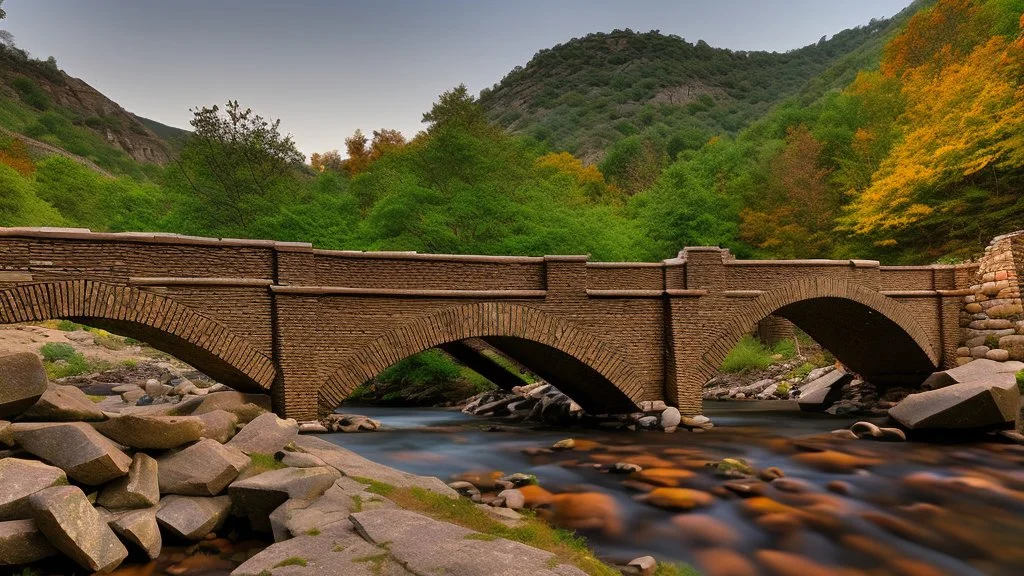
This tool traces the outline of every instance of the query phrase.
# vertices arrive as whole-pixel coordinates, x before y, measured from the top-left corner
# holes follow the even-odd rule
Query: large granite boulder
[[[280,419],[273,413],[266,413],[257,417],[244,426],[227,444],[238,449],[247,454],[257,453],[268,454],[273,454],[292,442],[298,437],[298,423],[292,419]]]
[[[156,516],[159,525],[178,537],[190,540],[200,540],[219,528],[228,517],[231,505],[231,499],[227,496],[209,497],[195,497],[171,495],[163,498]]]
[[[31,518],[31,511],[28,499],[31,495],[41,490],[54,486],[67,484],[66,474],[61,469],[36,461],[10,457],[0,459],[0,520],[7,520]]]
[[[148,449],[163,450],[175,448],[198,440],[203,436],[204,424],[200,418],[192,416],[171,416],[127,414],[93,425],[100,433],[123,445],[139,449]]]
[[[0,357],[0,418],[17,415],[32,406],[43,394],[47,388],[48,382],[46,373],[39,358],[34,354],[25,352]]]
[[[158,463],[152,457],[140,452],[134,456],[127,475],[117,479],[104,486],[97,499],[97,504],[112,509],[135,508],[144,508],[154,506],[159,502]]]
[[[830,372],[819,378],[800,387],[800,394],[797,401],[799,408],[803,411],[824,411],[841,398],[843,386],[850,382],[854,376],[838,369]]]
[[[204,426],[202,437],[212,439],[222,443],[226,443],[235,435],[237,426],[239,422],[239,417],[228,411],[218,409],[198,415]]]
[[[363,540],[353,532],[345,534],[304,535],[271,545],[242,564],[232,572],[230,576],[251,576],[313,574],[356,576],[413,576],[412,572],[405,569],[387,554],[385,550]],[[300,558],[304,561],[304,566],[289,565],[289,559]],[[452,572],[449,574],[466,574],[466,572]],[[486,562],[478,559],[478,563]]]
[[[1020,403],[1020,393],[1016,383],[1014,373],[996,373],[979,380],[954,384],[937,389],[910,395],[888,411],[889,415],[905,427],[912,429],[961,429],[984,428],[1009,428],[1013,426],[1019,413]]]
[[[94,508],[80,488],[73,486],[59,486],[43,490],[32,495],[30,500],[36,524],[52,545],[80,565],[96,573],[107,573],[118,567],[128,554],[127,550]]]
[[[233,413],[239,418],[239,422],[244,424],[249,422],[264,413],[271,411],[271,400],[269,396],[262,394],[249,394],[232,391],[222,391],[208,394],[199,401],[191,413],[197,416],[217,410],[223,410]]]
[[[157,519],[157,508],[153,507],[116,513],[112,513],[107,520],[109,527],[118,535],[125,540],[135,545],[151,559],[156,559],[160,554],[162,547],[162,539]]]
[[[13,427],[11,422],[4,420],[0,420],[0,444],[9,447],[13,447],[14,445]]]
[[[560,563],[554,554],[502,538],[490,539],[463,527],[435,520],[408,510],[384,509],[352,514],[350,518],[357,529],[369,542],[385,547],[393,558],[415,574],[528,574],[538,576],[584,576],[584,572],[572,566]],[[470,566],[480,566],[479,572],[464,569]]]
[[[951,369],[933,373],[922,383],[921,388],[925,390],[933,390],[959,383],[964,383],[979,380],[995,374],[1014,373],[1024,370],[1024,362],[1015,361],[999,362],[985,358],[981,358]]]
[[[57,551],[40,531],[33,520],[26,519],[0,522],[0,566],[5,566],[29,564],[48,557],[56,555]]]
[[[237,481],[231,484],[228,491],[235,514],[247,516],[253,529],[258,531],[271,532],[270,514],[287,500],[292,499],[310,501],[319,497],[341,476],[336,470],[326,467],[314,468],[285,468],[266,472]]]
[[[162,494],[171,494],[195,496],[214,496],[222,492],[250,462],[249,458],[239,450],[210,439],[204,439],[180,451],[163,456],[158,461],[159,488]]]
[[[85,393],[76,387],[72,386],[50,384],[36,403],[22,413],[19,420],[23,421],[46,422],[98,422],[106,419],[105,414],[88,397]]]
[[[78,482],[89,485],[100,485],[127,474],[132,459],[126,455],[112,442],[85,423],[75,423],[17,423],[13,425],[15,439],[16,443],[29,452],[65,471],[69,477]]]

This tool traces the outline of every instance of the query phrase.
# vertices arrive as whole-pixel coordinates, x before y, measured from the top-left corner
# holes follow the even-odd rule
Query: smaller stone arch
[[[538,353],[552,360],[570,360],[578,362],[579,375],[593,379],[595,402],[585,393],[575,400],[587,409],[635,409],[636,403],[644,399],[644,387],[630,363],[611,346],[596,336],[565,321],[528,306],[509,303],[482,302],[473,304],[453,306],[390,330],[344,360],[341,367],[329,377],[319,391],[318,400],[320,413],[330,413],[359,385],[373,378],[395,363],[409,356],[440,345],[470,338],[483,338],[501,347],[505,345],[514,346],[529,353]]]
[[[743,304],[708,341],[708,345],[700,356],[696,367],[702,383],[713,377],[734,343],[759,321],[771,315],[781,316],[791,321],[834,354],[854,371],[879,382],[909,382],[936,369],[942,356],[934,349],[929,335],[908,309],[896,301],[860,284],[831,278],[810,278],[793,281],[758,296]]]
[[[267,391],[277,375],[273,362],[223,325],[179,303],[158,294],[129,287],[91,280],[68,280],[25,284],[0,290],[0,323],[35,322],[56,319],[77,321],[134,337],[191,364],[219,381],[245,391]]]

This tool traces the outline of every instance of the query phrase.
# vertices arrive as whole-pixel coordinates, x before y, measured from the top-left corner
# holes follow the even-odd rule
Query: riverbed
[[[342,411],[363,414],[382,421],[383,431],[323,436],[372,460],[414,473],[448,479],[472,471],[534,474],[541,486],[552,492],[600,492],[614,499],[622,530],[583,532],[600,556],[619,561],[650,554],[661,560],[691,563],[708,574],[811,574],[808,569],[848,568],[854,571],[824,573],[923,575],[1019,575],[1024,571],[1024,447],[994,442],[943,444],[836,439],[828,431],[849,426],[855,420],[802,413],[784,402],[706,402],[705,412],[717,426],[703,433],[615,432],[587,429],[558,430],[468,416],[453,410],[347,407]],[[712,504],[687,511],[665,509],[636,500],[652,486],[595,468],[619,461],[694,472],[678,485],[715,495]],[[741,458],[756,469],[779,468],[787,480],[770,482],[723,477],[708,465],[726,458]],[[569,437],[596,442],[586,450],[544,451],[555,442]]]

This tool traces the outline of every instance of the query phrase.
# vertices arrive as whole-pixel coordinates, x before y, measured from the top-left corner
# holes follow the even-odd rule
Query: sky
[[[16,44],[38,58],[53,56],[67,73],[79,77],[131,112],[174,126],[188,128],[191,107],[208,106],[234,99],[268,119],[281,119],[281,130],[291,134],[304,153],[344,148],[344,139],[360,127],[367,134],[378,128],[395,128],[410,137],[422,128],[421,117],[440,93],[464,82],[473,94],[496,83],[513,67],[525,64],[539,50],[591,33],[629,28],[635,31],[656,31],[735,50],[789,51],[874,19],[892,16],[909,4],[909,0],[484,0],[144,0],[5,0],[6,18],[0,25],[14,35]]]

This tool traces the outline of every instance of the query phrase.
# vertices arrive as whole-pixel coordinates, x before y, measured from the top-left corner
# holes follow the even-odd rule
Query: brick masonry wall
[[[956,351],[956,364],[964,364],[980,357],[998,361],[1024,360],[1024,306],[1022,302],[1019,280],[1024,260],[1024,230],[994,238],[980,259],[967,294],[963,299],[959,320],[961,328],[960,345]]]

